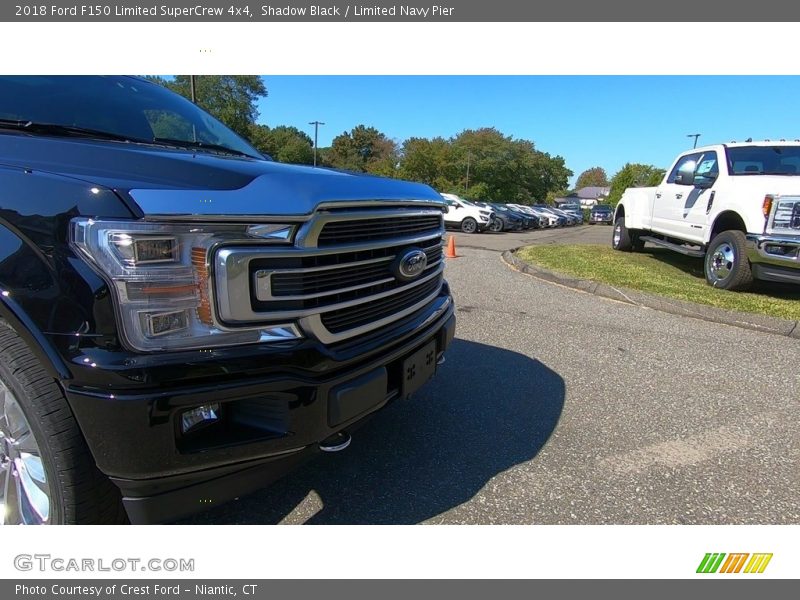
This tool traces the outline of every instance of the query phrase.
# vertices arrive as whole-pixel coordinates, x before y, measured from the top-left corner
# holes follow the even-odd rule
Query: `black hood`
[[[143,215],[303,215],[311,213],[322,203],[370,200],[442,202],[441,197],[427,185],[328,169],[288,165],[264,160],[133,143],[39,136],[10,133],[0,135],[0,164],[59,174],[111,189],[135,202]]]

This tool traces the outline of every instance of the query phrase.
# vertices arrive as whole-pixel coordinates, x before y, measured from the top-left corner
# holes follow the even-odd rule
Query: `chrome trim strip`
[[[446,235],[443,229],[423,236],[387,239],[343,246],[326,246],[321,248],[311,247],[300,248],[292,246],[267,246],[255,244],[249,245],[223,246],[218,250],[217,257],[222,252],[248,253],[254,258],[275,258],[298,257],[338,254],[398,246],[413,245]]]
[[[272,273],[290,274],[297,273],[307,273],[347,268],[354,266],[359,266],[383,262],[391,262],[397,255],[392,255],[390,256],[352,262],[317,267],[299,268],[292,268],[286,269],[282,268],[270,269],[263,269]]]
[[[286,295],[274,296],[270,294],[271,290],[263,290],[257,286],[256,291],[256,296],[259,301],[299,301],[333,295],[367,288],[384,283],[395,281],[395,277],[386,277],[384,278],[353,286],[341,288],[319,293],[303,295]],[[263,281],[263,278],[255,280],[258,282]],[[268,277],[265,279],[272,279]]]
[[[303,300],[333,295],[365,288],[394,281],[395,277],[385,277],[362,284],[340,288],[318,293],[301,295],[273,295],[272,290],[272,274],[291,272],[299,273],[306,272],[301,269],[297,269],[289,271],[264,269],[254,272],[254,287],[258,301],[286,301]],[[343,268],[360,263],[350,263],[331,267],[312,268],[308,271],[320,269]],[[423,273],[440,264],[445,259],[441,258],[425,267]],[[383,262],[387,259],[374,259],[363,263]],[[389,262],[395,257],[391,257]]]
[[[312,315],[358,305],[401,293],[424,283],[442,274],[444,270],[444,262],[440,263],[437,269],[432,273],[416,280],[407,285],[356,300],[338,303],[319,308],[291,311],[256,312],[252,309],[249,292],[249,280],[247,263],[234,256],[233,260],[226,260],[227,266],[223,267],[224,271],[219,271],[218,288],[220,293],[217,299],[221,320],[231,323],[250,323],[281,319],[291,319],[308,317]]]

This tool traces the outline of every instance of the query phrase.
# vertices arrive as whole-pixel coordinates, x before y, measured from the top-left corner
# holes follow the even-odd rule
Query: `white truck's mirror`
[[[675,183],[681,185],[695,185],[695,172],[697,165],[696,161],[692,160],[687,160],[681,165],[675,178]]]

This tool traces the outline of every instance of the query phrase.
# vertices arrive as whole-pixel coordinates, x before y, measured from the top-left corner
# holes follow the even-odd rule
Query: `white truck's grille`
[[[769,229],[774,233],[786,233],[797,234],[800,230],[800,197],[790,197],[782,198],[780,197],[775,199],[775,206]]]

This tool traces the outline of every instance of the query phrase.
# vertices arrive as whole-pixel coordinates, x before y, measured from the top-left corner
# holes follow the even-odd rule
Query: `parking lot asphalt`
[[[797,368],[799,341],[667,314],[574,291],[512,271],[500,261],[500,251],[532,243],[608,243],[610,227],[586,226],[571,229],[465,236],[457,233],[458,258],[448,260],[447,275],[457,301],[457,337],[436,377],[412,398],[388,407],[355,434],[349,449],[335,455],[322,455],[269,488],[183,522],[191,523],[396,524],[420,523],[489,524],[800,524],[800,379]]]

